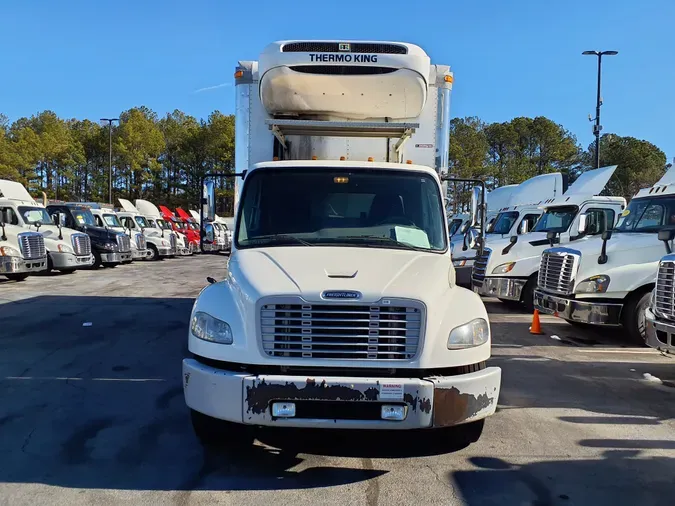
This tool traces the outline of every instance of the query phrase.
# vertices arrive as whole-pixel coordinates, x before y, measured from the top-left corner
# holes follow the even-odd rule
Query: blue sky
[[[49,108],[63,117],[98,119],[137,105],[146,105],[161,115],[176,108],[198,117],[206,117],[213,109],[233,113],[232,73],[238,59],[254,59],[269,41],[295,38],[400,40],[420,44],[436,63],[451,65],[455,73],[452,116],[476,115],[486,121],[506,121],[516,116],[547,116],[572,131],[584,147],[594,140],[587,116],[595,111],[596,59],[580,55],[585,49],[618,50],[620,54],[603,62],[603,96],[602,121],[605,131],[652,141],[665,151],[670,161],[675,155],[675,37],[672,33],[675,7],[673,0],[568,0],[562,3],[543,0],[457,0],[430,2],[387,0],[354,2],[190,0],[126,0],[104,1],[78,0],[0,0],[0,31],[4,40],[0,54],[0,110],[13,120]]]

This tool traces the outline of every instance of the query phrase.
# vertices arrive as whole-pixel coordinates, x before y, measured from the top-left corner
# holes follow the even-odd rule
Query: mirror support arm
[[[475,184],[481,187],[480,212],[480,221],[479,236],[477,239],[478,251],[478,255],[482,257],[484,250],[485,216],[485,194],[486,190],[484,180],[474,179],[456,178],[450,177],[443,173],[440,178],[443,182],[449,181],[456,182],[462,182]]]
[[[204,206],[206,199],[204,193],[204,184],[207,179],[221,179],[241,177],[243,179],[249,171],[245,170],[241,172],[221,173],[207,173],[200,178],[200,200],[199,205],[200,225],[200,248],[203,253],[205,253],[203,242],[205,233],[204,228]]]

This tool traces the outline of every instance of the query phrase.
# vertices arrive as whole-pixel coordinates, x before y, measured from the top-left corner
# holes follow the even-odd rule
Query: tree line
[[[45,192],[49,199],[108,202],[109,135],[112,134],[113,202],[119,197],[130,199],[143,198],[172,207],[185,206],[194,208],[199,198],[199,180],[206,172],[227,172],[234,169],[234,116],[215,111],[204,121],[176,110],[161,117],[147,107],[138,107],[122,112],[110,132],[108,125],[88,120],[62,119],[50,110],[11,122],[0,113],[0,178],[21,181],[35,195]],[[451,120],[449,172],[456,177],[484,179],[489,189],[508,184],[519,183],[535,175],[559,171],[568,174],[571,182],[584,171],[594,167],[594,143],[583,149],[573,134],[560,125],[544,117],[519,117],[503,123],[485,123],[475,116]],[[664,152],[648,141],[605,133],[601,139],[601,165],[619,165],[605,193],[631,198],[640,188],[653,184],[668,167]],[[232,181],[222,180],[218,191],[221,207],[231,212],[233,199]]]

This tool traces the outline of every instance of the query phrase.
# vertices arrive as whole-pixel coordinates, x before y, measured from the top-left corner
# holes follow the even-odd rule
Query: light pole
[[[596,110],[596,119],[588,119],[591,121],[595,121],[593,131],[596,138],[596,151],[595,155],[596,161],[596,168],[600,168],[600,132],[603,128],[600,124],[600,108],[602,104],[601,93],[601,70],[602,56],[610,56],[617,55],[619,51],[584,51],[581,55],[592,55],[598,57],[597,97]]]
[[[113,204],[112,197],[112,121],[118,121],[119,123],[119,118],[101,118],[101,122],[108,122],[109,130],[109,181],[108,196],[109,204]]]

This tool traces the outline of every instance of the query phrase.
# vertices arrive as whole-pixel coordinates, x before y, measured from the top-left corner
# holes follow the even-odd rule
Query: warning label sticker
[[[402,400],[404,392],[402,383],[381,383],[380,385],[379,400]]]

